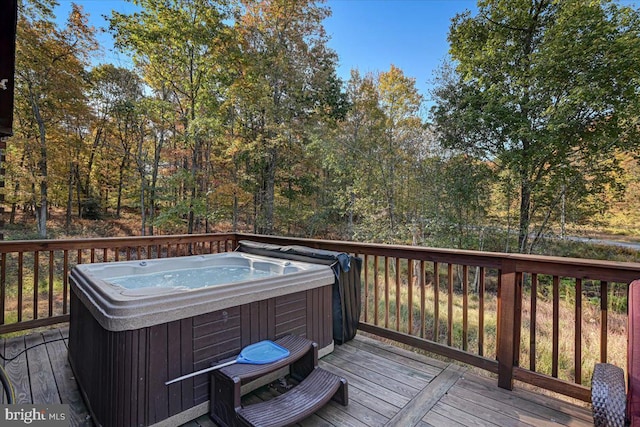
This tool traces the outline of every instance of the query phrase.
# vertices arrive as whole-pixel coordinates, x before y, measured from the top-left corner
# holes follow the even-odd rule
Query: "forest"
[[[478,0],[478,13],[461,12],[449,24],[449,59],[438,69],[431,94],[418,93],[415,78],[392,64],[386,71],[362,74],[355,68],[346,82],[337,77],[338,55],[328,47],[323,21],[332,12],[322,0],[131,0],[140,10],[131,14],[113,12],[108,21],[117,48],[133,58],[132,69],[92,61],[100,46],[81,6],[74,4],[64,26],[57,25],[53,12],[56,0],[21,0],[17,33],[14,133],[7,141],[5,191],[9,225],[24,219],[36,228],[38,238],[51,238],[47,224],[53,209],[64,212],[67,230],[76,219],[99,220],[135,213],[139,235],[243,230],[257,233],[533,253],[546,237],[585,228],[640,234],[640,171],[638,167],[640,118],[640,10],[617,1]]]

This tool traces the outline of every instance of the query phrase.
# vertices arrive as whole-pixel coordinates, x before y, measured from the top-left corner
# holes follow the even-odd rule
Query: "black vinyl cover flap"
[[[362,263],[361,259],[342,252],[337,252],[302,246],[284,246],[245,240],[241,240],[236,251],[277,258],[320,264],[329,265],[335,273],[335,281],[333,287],[333,333],[335,341],[340,344],[352,339],[356,334],[360,316],[361,306],[361,290],[360,275]]]
[[[251,253],[254,254],[315,263],[320,263],[330,265],[337,261],[340,265],[343,271],[347,272],[350,268],[350,256],[343,252],[337,252],[303,246],[283,246],[244,240],[240,240],[236,251]]]

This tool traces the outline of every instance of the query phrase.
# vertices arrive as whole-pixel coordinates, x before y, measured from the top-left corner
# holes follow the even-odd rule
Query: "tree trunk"
[[[191,169],[191,176],[189,201],[188,224],[187,234],[192,234],[195,232],[196,226],[195,203],[198,196],[198,191],[199,183],[198,176],[201,169],[200,158],[202,148],[202,144],[199,137],[195,135],[194,149],[192,158]]]
[[[99,127],[94,138],[89,158],[87,165],[87,175],[85,180],[84,191],[85,198],[91,197],[91,193],[90,189],[91,183],[91,174],[93,166],[95,159],[96,152],[101,140],[102,132],[102,127]]]
[[[518,247],[520,253],[525,253],[527,249],[530,220],[531,192],[531,187],[528,180],[523,179],[521,185],[520,219],[519,224]]]
[[[124,176],[128,161],[128,153],[125,153],[119,166],[119,175],[117,195],[116,217],[120,219],[121,209],[121,205],[122,195],[124,183]]]
[[[40,199],[36,203],[36,209],[35,209],[37,224],[37,228],[39,236],[44,239],[47,238],[47,203],[48,205],[47,162],[46,130],[43,118],[42,118],[39,107],[34,98],[32,93],[31,105],[39,129],[40,157],[38,163],[39,178],[40,182],[39,187],[39,193]]]
[[[153,222],[155,217],[156,195],[156,189],[160,159],[161,152],[164,141],[164,130],[161,130],[159,140],[155,148],[154,159],[152,170],[149,199],[149,235],[154,235]]]
[[[72,161],[69,165],[68,187],[67,200],[66,214],[65,221],[65,229],[68,234],[70,230],[72,210],[74,179],[74,173],[75,165]]]
[[[275,190],[275,181],[277,154],[277,149],[274,147],[270,147],[268,151],[267,159],[264,171],[261,193],[259,211],[259,224],[258,233],[263,234],[273,234],[274,224],[274,212]]]
[[[144,236],[146,235],[146,224],[145,191],[145,181],[144,177],[142,177],[140,187],[140,201],[141,223],[141,235]]]

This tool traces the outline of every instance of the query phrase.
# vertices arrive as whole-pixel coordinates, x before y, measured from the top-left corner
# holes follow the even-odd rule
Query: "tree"
[[[390,71],[379,74],[377,84],[380,97],[380,107],[385,117],[385,127],[384,144],[381,148],[378,160],[381,166],[382,186],[386,195],[386,201],[390,231],[395,234],[398,221],[398,210],[405,214],[403,220],[410,220],[407,214],[412,208],[405,202],[413,198],[405,191],[410,188],[412,164],[417,164],[418,143],[422,141],[422,119],[418,116],[422,101],[415,85],[415,79],[406,77],[400,69],[391,64]],[[405,204],[398,208],[398,199]]]
[[[388,72],[372,73],[362,76],[354,69],[346,87],[348,109],[344,118],[340,122],[332,142],[326,145],[323,153],[324,163],[332,178],[331,188],[339,188],[341,191],[333,191],[335,207],[347,221],[348,227],[347,236],[382,241],[393,241],[404,235],[406,226],[416,221],[422,213],[420,207],[422,198],[417,170],[426,153],[424,148],[428,139],[419,112],[422,100],[415,86],[415,80],[406,76],[400,69],[392,65]]]
[[[242,151],[235,154],[248,160],[248,174],[254,177],[252,189],[254,196],[255,215],[254,228],[256,232],[272,234],[275,226],[276,196],[291,200],[307,189],[306,183],[312,182],[305,166],[306,147],[318,122],[326,118],[325,112],[335,110],[339,101],[339,82],[335,76],[336,54],[327,47],[327,37],[321,23],[329,14],[328,9],[311,0],[265,0],[255,1],[243,0],[236,23],[239,51],[234,65],[235,79],[228,93],[228,116],[233,118],[234,127],[233,134],[242,141]]]
[[[123,189],[125,185],[133,150],[137,145],[140,139],[138,135],[141,119],[139,105],[143,96],[143,85],[139,76],[129,69],[116,67],[110,64],[98,66],[91,71],[90,75],[92,86],[91,94],[97,117],[93,131],[94,137],[88,168],[87,181],[87,198],[90,194],[88,183],[97,149],[102,143],[106,148],[102,153],[105,168],[113,170],[109,165],[114,165],[118,172],[116,187],[117,191],[116,212],[116,217],[120,217],[122,202]]]
[[[25,150],[26,164],[36,165],[32,170],[33,175],[34,201],[38,232],[41,238],[47,238],[47,210],[49,199],[49,151],[55,147],[50,140],[51,133],[56,127],[61,130],[70,111],[86,105],[84,71],[90,54],[97,46],[94,37],[94,29],[88,26],[86,17],[79,6],[73,5],[66,26],[59,30],[54,23],[51,9],[55,3],[51,1],[38,1],[22,2],[17,34],[16,61],[16,95],[19,113],[24,115],[20,123],[33,127],[32,131],[23,130],[19,132],[22,136],[29,135],[33,140],[22,142],[35,144]]]
[[[197,217],[205,214],[203,199],[206,195],[209,177],[204,169],[206,165],[205,158],[207,143],[216,131],[213,109],[218,107],[225,68],[225,54],[229,37],[227,24],[228,12],[226,3],[210,0],[172,0],[160,2],[153,0],[135,0],[136,4],[141,7],[141,11],[129,15],[114,13],[109,23],[118,47],[132,52],[135,64],[140,69],[146,83],[155,91],[169,90],[177,119],[176,128],[180,134],[181,147],[175,151],[182,157],[175,160],[181,170],[174,176],[181,179],[182,193],[176,211],[187,216],[187,233],[193,233],[197,224]]]
[[[439,158],[435,157],[430,158],[430,166],[436,169],[430,171],[430,179],[434,188],[438,192],[429,198],[436,207],[436,221],[433,221],[434,229],[441,239],[438,243],[444,242],[445,247],[468,248],[482,249],[483,226],[486,218],[486,210],[489,204],[489,197],[492,186],[493,173],[488,165],[464,154],[459,154]]]
[[[140,120],[138,124],[139,128],[136,133],[138,137],[137,149],[135,159],[140,179],[140,189],[141,231],[142,235],[147,235],[146,229],[148,221],[148,235],[154,235],[154,223],[159,191],[158,184],[160,169],[161,158],[165,144],[172,135],[171,126],[175,122],[172,118],[173,111],[171,102],[166,99],[170,97],[170,90],[165,87],[156,93],[154,97],[148,97],[143,99],[139,106],[142,116],[148,120]],[[148,209],[149,215],[145,215]]]
[[[434,93],[436,101],[432,114],[444,147],[460,149],[492,161],[512,175],[519,185],[519,252],[531,251],[530,233],[533,222],[538,225],[537,236],[549,225],[550,215],[557,210],[563,192],[570,188],[575,196],[572,202],[580,203],[607,187],[606,183],[615,179],[616,163],[609,161],[618,150],[623,150],[633,142],[637,133],[638,79],[637,71],[640,67],[640,17],[636,10],[619,6],[610,1],[484,0],[478,2],[479,12],[473,17],[468,11],[455,17],[449,31],[450,52],[456,70],[452,73],[442,73]]]

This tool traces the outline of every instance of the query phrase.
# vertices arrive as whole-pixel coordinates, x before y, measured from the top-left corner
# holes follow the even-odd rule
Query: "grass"
[[[49,306],[49,296],[50,292],[49,279],[50,274],[48,255],[40,254],[38,266],[38,274],[37,283],[34,277],[34,253],[24,253],[21,268],[17,254],[11,253],[6,255],[6,268],[4,272],[5,288],[4,313],[4,324],[14,323],[18,321],[19,288],[22,284],[22,305],[21,309],[22,321],[45,317],[49,317],[50,308],[54,316],[63,314],[63,274],[64,276],[62,254],[54,259],[53,268],[53,279],[51,292],[52,296],[52,307]],[[34,312],[34,295],[37,295],[37,317]]]
[[[387,322],[390,329],[396,329],[396,304],[400,304],[400,331],[420,337],[424,330],[424,338],[446,345],[450,337],[452,347],[492,359],[496,359],[497,327],[497,299],[495,290],[484,293],[484,326],[481,332],[479,323],[480,295],[470,288],[467,300],[467,338],[463,341],[463,294],[458,288],[449,296],[446,278],[440,280],[438,307],[438,335],[436,336],[435,296],[433,280],[426,284],[424,295],[424,317],[421,316],[420,288],[416,283],[412,284],[412,330],[409,332],[409,300],[406,276],[402,279],[400,295],[396,295],[395,273],[389,276],[389,302],[385,300],[384,275],[379,272],[378,283],[379,302],[374,302],[374,288],[373,271],[370,267],[367,307],[367,321],[373,323],[376,306],[378,311],[378,326],[384,326]],[[533,321],[531,310],[531,292],[525,288],[523,293],[519,366],[529,370],[531,359],[535,359],[534,371],[551,376],[553,365],[552,355],[553,331],[553,304],[548,293],[541,289],[536,297],[535,330],[532,329]],[[575,290],[566,284],[558,308],[559,312],[557,378],[576,383],[575,354]],[[599,361],[601,340],[600,336],[601,314],[598,297],[582,299],[582,323],[580,368],[582,385],[590,386],[593,367]],[[607,317],[607,361],[621,367],[626,368],[626,310],[617,312],[610,308]],[[452,329],[448,331],[448,300],[450,296],[452,305]],[[535,334],[535,356],[532,352],[531,334]],[[389,318],[385,316],[387,303],[389,307]],[[480,331],[483,335],[483,344],[480,348]]]

